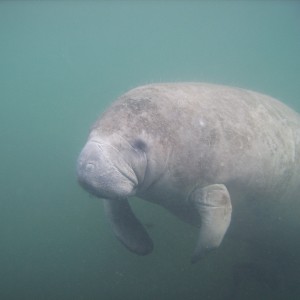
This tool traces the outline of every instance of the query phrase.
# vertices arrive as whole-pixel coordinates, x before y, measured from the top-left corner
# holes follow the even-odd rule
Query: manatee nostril
[[[92,163],[87,163],[86,166],[86,171],[93,171],[95,169],[95,165]]]

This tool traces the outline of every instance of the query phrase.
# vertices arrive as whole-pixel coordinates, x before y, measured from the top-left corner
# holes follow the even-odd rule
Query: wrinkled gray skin
[[[136,88],[121,96],[97,121],[92,128],[87,142],[78,159],[77,168],[78,180],[82,187],[92,194],[104,199],[106,214],[112,225],[115,235],[128,249],[140,255],[144,255],[152,252],[153,244],[145,229],[135,216],[128,203],[127,197],[135,196],[161,205],[184,221],[199,227],[199,237],[192,259],[194,263],[207,252],[219,246],[231,222],[231,227],[250,229],[255,225],[251,215],[263,215],[262,219],[269,215],[271,220],[281,219],[276,208],[289,202],[300,181],[300,118],[298,114],[275,99],[255,92],[223,86],[199,83],[169,83],[167,84],[153,84]],[[264,219],[256,230],[263,231]]]

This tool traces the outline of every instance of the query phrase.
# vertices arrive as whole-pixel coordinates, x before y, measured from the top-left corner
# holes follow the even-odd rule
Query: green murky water
[[[171,216],[160,208],[136,201],[135,205],[140,217],[148,226],[155,243],[155,252],[148,257],[137,257],[125,250],[115,239],[103,215],[101,201],[90,197],[76,184],[75,171],[76,158],[86,139],[89,127],[104,108],[123,92],[140,84],[169,81],[204,81],[244,87],[272,95],[300,111],[300,2],[296,1],[50,1],[0,1],[0,158],[1,162],[0,181],[0,299],[128,299],[132,300],[175,299],[298,299],[300,295],[299,281],[300,257],[293,257],[293,268],[285,267],[284,274],[288,274],[283,284],[268,278],[274,266],[268,266],[267,271],[259,271],[251,265],[240,266],[240,262],[247,261],[247,253],[242,242],[226,241],[218,251],[196,265],[190,266],[189,261],[196,237],[196,231]],[[238,278],[244,275],[245,279],[236,280],[232,274],[233,264]]]

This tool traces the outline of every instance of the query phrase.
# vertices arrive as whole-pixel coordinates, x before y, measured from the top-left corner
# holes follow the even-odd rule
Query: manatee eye
[[[132,145],[136,150],[143,151],[145,152],[147,148],[147,147],[146,143],[142,140],[141,139],[137,139],[133,141]]]

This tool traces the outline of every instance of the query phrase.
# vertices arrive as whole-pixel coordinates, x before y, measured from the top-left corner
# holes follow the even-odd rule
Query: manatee
[[[129,250],[139,255],[145,255],[153,251],[153,243],[145,228],[131,210],[128,199],[134,196],[160,205],[184,221],[199,228],[198,240],[191,261],[195,262],[207,253],[220,245],[229,227],[238,230],[254,230],[258,232],[267,232],[281,217],[282,207],[294,207],[300,203],[295,195],[300,183],[300,115],[279,101],[263,94],[243,89],[204,83],[160,83],[137,87],[120,96],[100,117],[91,128],[87,141],[79,156],[77,163],[77,174],[79,184],[92,195],[103,199],[105,213],[110,222],[115,235]],[[261,224],[253,221],[258,214],[261,218]],[[272,223],[265,223],[269,217]]]

